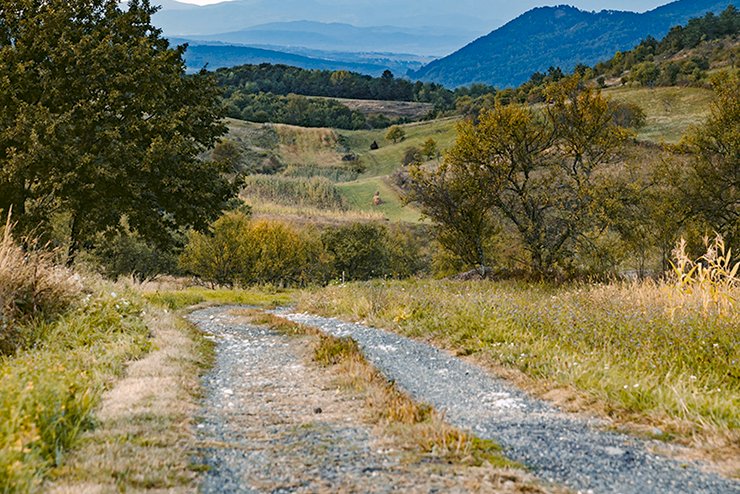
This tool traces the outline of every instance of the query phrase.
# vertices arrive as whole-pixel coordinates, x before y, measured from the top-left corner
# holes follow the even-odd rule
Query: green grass
[[[386,219],[396,222],[419,223],[421,214],[414,206],[404,206],[396,190],[385,181],[384,177],[373,177],[338,185],[338,189],[346,198],[352,210],[380,213],[384,215]],[[383,202],[378,206],[373,206],[373,195],[378,191]]]
[[[51,468],[59,464],[65,452],[76,443],[81,433],[93,426],[92,413],[100,398],[102,392],[114,378],[122,374],[126,362],[142,355],[150,349],[149,333],[141,317],[142,306],[133,294],[116,295],[107,292],[97,294],[53,323],[37,325],[34,329],[39,336],[36,345],[30,349],[0,360],[0,492],[26,492],[38,489],[45,476]]]
[[[570,389],[598,405],[598,410],[618,418],[659,427],[668,433],[683,437],[714,438],[713,444],[738,444],[740,421],[740,347],[737,340],[740,314],[737,310],[723,316],[703,308],[700,297],[681,294],[672,286],[655,284],[574,286],[558,288],[541,285],[505,282],[468,283],[439,281],[409,281],[405,282],[379,282],[332,287],[305,294],[300,298],[299,309],[366,322],[414,337],[431,338],[460,354],[476,354],[493,363],[521,371],[544,389]]]
[[[406,139],[395,144],[385,140],[386,129],[381,129],[366,131],[347,131],[342,133],[347,139],[348,144],[352,151],[358,154],[367,168],[363,176],[368,177],[387,175],[391,174],[401,166],[403,156],[407,148],[415,146],[420,148],[427,139],[432,138],[436,141],[439,149],[443,151],[451,147],[456,138],[456,125],[459,120],[458,118],[447,118],[432,121],[409,124],[401,126],[406,133]],[[370,145],[374,140],[380,145],[380,149],[370,152]]]
[[[693,125],[701,124],[708,116],[710,103],[713,97],[713,92],[708,90],[699,88],[681,87],[635,88],[622,87],[603,91],[606,96],[622,102],[629,102],[639,105],[647,115],[647,125],[638,132],[638,139],[658,142],[675,143],[679,141],[688,128]]]
[[[144,297],[150,302],[158,306],[173,310],[177,310],[203,303],[249,305],[264,307],[275,307],[289,304],[293,302],[293,296],[294,292],[287,290],[253,288],[244,290],[234,289],[219,289],[213,290],[205,288],[188,288],[183,290],[163,291],[144,293]]]

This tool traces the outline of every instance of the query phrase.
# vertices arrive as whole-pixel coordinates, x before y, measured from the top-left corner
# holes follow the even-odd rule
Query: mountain
[[[187,35],[191,39],[206,41],[218,41],[229,44],[254,45],[270,45],[278,47],[300,47],[317,50],[337,50],[362,52],[369,51],[378,52],[413,53],[418,55],[435,56],[446,55],[475,38],[476,34],[472,32],[455,31],[442,28],[405,28],[389,26],[369,27],[358,27],[343,23],[326,23],[311,21],[293,21],[263,24],[236,31],[206,35]]]
[[[411,67],[417,67],[421,64],[414,62],[404,62],[396,60],[379,58],[375,59],[369,58],[363,59],[359,53],[355,61],[346,60],[331,60],[273,50],[244,46],[239,46],[219,44],[203,44],[185,39],[175,38],[170,38],[170,42],[176,44],[189,43],[185,56],[188,72],[195,72],[206,66],[210,70],[247,64],[260,64],[264,63],[288,65],[308,69],[335,70],[346,70],[379,77],[387,69],[399,73],[404,73]]]
[[[672,26],[685,24],[689,19],[702,16],[707,12],[719,12],[735,2],[715,0],[680,0],[644,13],[613,11],[587,12],[566,5],[536,8],[448,56],[432,62],[421,69],[410,73],[410,77],[454,87],[480,82],[500,87],[511,87],[524,83],[535,71],[545,71],[553,65],[569,71],[579,64],[591,65],[611,57],[616,52],[632,48],[649,35],[659,38],[665,35]]]
[[[452,32],[471,36],[471,40],[501,23],[497,8],[479,0],[426,0],[422,1],[371,0],[237,0],[197,7],[182,4],[173,0],[153,0],[153,4],[162,4],[162,10],[154,15],[154,23],[170,36],[190,37],[235,32],[254,26],[270,23],[304,20],[326,23],[341,23],[363,26],[401,25],[408,28],[422,28],[426,26],[436,26],[430,34],[447,33]],[[363,51],[378,51],[366,47]]]

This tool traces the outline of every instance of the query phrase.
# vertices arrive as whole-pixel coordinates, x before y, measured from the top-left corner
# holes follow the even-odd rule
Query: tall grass
[[[305,206],[328,210],[347,210],[346,202],[337,188],[329,179],[321,177],[289,177],[270,175],[253,175],[245,178],[242,193],[246,198],[254,198],[279,204],[294,206]]]
[[[22,327],[35,318],[51,318],[68,308],[79,295],[81,288],[79,277],[69,270],[53,264],[51,254],[42,250],[30,248],[24,251],[15,241],[12,234],[13,226],[8,215],[5,226],[1,229],[0,246],[0,355],[12,354],[17,348],[32,343],[33,332]]]
[[[629,421],[658,425],[664,432],[684,436],[714,437],[724,446],[740,440],[740,311],[707,303],[699,287],[688,293],[671,282],[618,283],[605,285],[575,285],[563,287],[509,282],[408,281],[404,282],[378,282],[330,287],[302,295],[298,309],[363,321],[414,337],[431,338],[460,354],[477,354],[493,364],[521,371],[542,391],[554,388],[575,390],[604,412]],[[726,299],[737,299],[739,287],[727,288]]]
[[[320,177],[325,178],[333,182],[348,182],[356,180],[360,174],[356,171],[344,168],[338,167],[310,166],[290,166],[283,172],[283,176],[298,178],[305,178]]]

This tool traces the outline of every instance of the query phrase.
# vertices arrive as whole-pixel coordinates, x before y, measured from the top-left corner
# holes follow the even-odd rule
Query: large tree
[[[225,200],[233,194],[233,187],[222,177],[220,166],[199,160],[198,156],[224,133],[218,90],[205,73],[186,77],[183,56],[186,46],[172,48],[150,21],[156,9],[146,0],[133,0],[124,8],[115,0],[0,0],[0,209],[11,209],[23,228],[44,234],[52,220],[64,219],[70,238],[69,258],[73,259],[80,246],[101,231],[118,228],[123,222],[149,240],[163,246],[170,243],[172,230],[184,227],[205,228],[219,212]]]
[[[518,239],[529,253],[532,271],[542,277],[555,275],[573,261],[577,248],[588,246],[590,231],[599,228],[603,216],[600,198],[606,193],[600,185],[600,172],[616,158],[629,132],[614,124],[614,110],[598,90],[586,87],[580,77],[574,76],[552,85],[546,89],[547,103],[543,109],[513,104],[482,111],[477,121],[466,121],[459,126],[457,140],[446,156],[445,163],[434,182],[425,174],[412,175],[411,190],[433,190],[435,194],[417,194],[411,198],[419,202],[424,212],[440,210],[446,214],[429,215],[440,225],[440,231],[454,232],[460,243],[476,244],[477,232],[485,230],[489,208],[518,234]],[[464,207],[476,213],[458,214]],[[454,181],[439,181],[446,176],[454,177]]]

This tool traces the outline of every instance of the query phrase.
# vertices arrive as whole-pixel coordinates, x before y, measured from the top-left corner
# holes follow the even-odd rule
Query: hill
[[[355,62],[343,60],[331,60],[311,57],[292,53],[260,48],[200,42],[179,38],[170,38],[171,42],[177,44],[188,43],[189,47],[185,55],[188,72],[195,72],[205,67],[212,69],[227,68],[247,64],[261,64],[266,63],[287,65],[307,69],[315,69],[336,71],[341,70],[351,71],[370,75],[379,76],[386,70],[399,69],[399,63],[392,63],[389,59],[387,64],[377,63]]]
[[[502,27],[468,45],[449,56],[430,63],[421,69],[410,73],[411,77],[455,87],[480,82],[502,87],[516,86],[526,81],[532,73],[546,70],[553,65],[570,72],[577,64],[593,65],[602,60],[610,58],[618,51],[631,49],[647,36],[662,37],[674,26],[685,24],[689,19],[703,16],[707,12],[719,12],[734,2],[725,0],[680,0],[642,14],[616,11],[587,12],[569,6],[545,7],[533,9]]]
[[[340,46],[343,51],[362,52],[371,50],[374,52],[409,53],[420,55],[442,56],[451,52],[475,38],[475,34],[467,32],[455,32],[441,28],[431,29],[384,26],[359,27],[344,23],[327,23],[308,21],[294,21],[263,24],[235,31],[206,35],[192,35],[192,39],[206,41],[218,41],[230,44],[255,45],[266,45],[292,47],[298,46],[310,49],[334,51]]]

